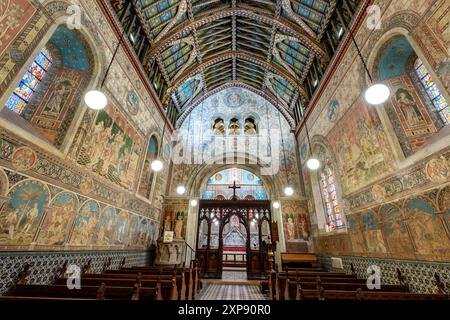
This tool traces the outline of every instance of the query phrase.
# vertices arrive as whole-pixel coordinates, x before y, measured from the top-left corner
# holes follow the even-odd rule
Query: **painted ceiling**
[[[378,65],[379,75],[380,80],[384,80],[399,76],[405,73],[406,64],[409,58],[414,52],[413,48],[412,48],[407,39],[403,36],[400,36],[393,39],[389,44],[385,50],[380,58]]]
[[[271,97],[288,109],[298,101],[307,96],[304,82],[314,59],[326,64],[330,59],[321,41],[324,37],[324,32],[336,7],[337,0],[137,0],[132,2],[142,27],[151,43],[151,49],[146,58],[145,67],[155,60],[169,89],[164,93],[162,101],[165,105],[171,98],[180,111],[226,86],[234,85],[250,88],[266,97]],[[112,5],[118,13],[126,7],[128,0],[111,0]]]
[[[59,26],[53,34],[49,41],[51,43],[58,48],[62,57],[64,66],[70,68],[86,72],[89,70],[89,61],[86,49],[76,34],[63,26]]]

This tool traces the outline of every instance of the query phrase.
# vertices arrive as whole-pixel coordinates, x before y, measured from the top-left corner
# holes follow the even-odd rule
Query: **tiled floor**
[[[267,299],[261,292],[259,285],[253,284],[238,284],[234,285],[230,284],[210,283],[201,291],[203,291],[200,295],[199,299],[202,300],[265,300]]]
[[[267,298],[261,292],[259,281],[254,281],[248,280],[246,271],[234,271],[224,270],[222,273],[222,280],[203,280],[203,289],[198,298],[201,300],[266,300]]]

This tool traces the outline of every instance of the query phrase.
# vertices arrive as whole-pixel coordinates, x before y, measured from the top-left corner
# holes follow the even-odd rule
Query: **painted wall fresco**
[[[157,158],[158,152],[158,141],[154,136],[150,138],[148,143],[147,148],[145,152],[145,157],[142,170],[139,186],[139,194],[147,199],[150,198],[151,188],[153,184],[155,174],[151,167],[151,163]]]
[[[343,193],[348,194],[377,179],[389,173],[395,169],[391,151],[388,145],[386,135],[376,114],[368,109],[360,99],[355,104],[340,121],[330,132],[327,137],[337,160],[341,179]]]
[[[359,254],[376,257],[441,261],[448,261],[450,257],[450,235],[448,227],[448,212],[450,212],[450,204],[446,198],[450,192],[449,186],[442,188],[424,192],[422,196],[398,200],[392,203],[376,206],[368,210],[352,214],[347,216],[349,229],[348,234],[323,237],[316,238],[317,250],[330,253],[350,254]],[[348,246],[346,250],[340,251],[334,241],[338,236],[341,241],[346,241]],[[441,203],[440,212],[435,208],[434,203]]]
[[[288,251],[302,251],[306,249],[308,244],[307,243],[310,239],[310,221],[309,221],[307,204],[303,201],[287,200],[281,200],[281,209],[283,222],[283,228],[285,237],[286,247]]]
[[[450,181],[450,153],[446,144],[448,128],[443,128],[429,110],[430,102],[423,98],[424,91],[412,81],[414,60],[403,61],[412,54],[413,47],[427,67],[442,93],[448,94],[449,76],[449,57],[447,32],[450,4],[446,1],[438,1],[417,8],[412,1],[374,1],[383,7],[383,28],[370,33],[362,24],[355,36],[363,54],[371,66],[378,66],[378,58],[390,37],[401,34],[397,31],[402,29],[411,44],[412,48],[404,42],[391,51],[391,56],[385,59],[382,81],[387,79],[392,90],[389,102],[381,106],[365,106],[362,102],[367,80],[354,47],[350,44],[326,81],[327,85],[317,98],[307,120],[310,136],[325,136],[335,158],[343,194],[343,207],[347,222],[347,231],[322,234],[315,218],[311,227],[316,253],[324,252],[331,255],[363,256],[369,259],[402,259],[436,261],[450,261],[448,220],[450,207],[448,185]],[[299,151],[303,166],[308,156],[308,144],[304,128],[298,135]],[[306,182],[306,194],[311,196],[310,173],[305,169],[303,176]],[[397,141],[401,144],[402,150],[397,150]],[[313,205],[310,212],[315,215]]]
[[[408,201],[405,206],[405,212],[413,240],[419,254],[425,254],[430,252],[433,254],[448,254],[450,247],[450,240],[444,228],[443,223],[437,214],[430,201],[419,198],[415,198]]]
[[[48,203],[49,197],[49,193],[45,185],[38,182],[23,181],[14,186],[9,192],[10,201],[3,206],[0,215],[0,225],[2,229],[0,236],[0,244],[8,244],[19,243],[28,244],[33,240],[38,224],[44,212],[44,208]]]
[[[77,163],[87,168],[97,174],[126,189],[131,190],[137,185],[138,167],[143,146],[143,140],[121,115],[111,105],[109,107],[99,112],[94,122],[90,133],[85,141],[77,158]]]
[[[52,201],[46,213],[42,226],[41,226],[37,242],[41,244],[58,245],[62,245],[65,241],[70,233],[73,221],[77,213],[78,205],[78,199],[76,195],[68,192],[64,192],[57,195]]]
[[[171,185],[171,194],[176,195],[175,188],[181,184],[186,185],[189,179],[199,167],[198,156],[214,150],[219,154],[219,148],[214,144],[218,141],[217,137],[243,136],[241,137],[258,136],[258,143],[247,143],[247,152],[253,156],[260,156],[260,162],[271,161],[270,156],[276,159],[275,176],[286,181],[286,174],[291,178],[290,182],[295,190],[299,190],[297,154],[295,138],[290,129],[289,121],[270,103],[260,96],[244,88],[238,87],[229,87],[209,97],[195,107],[186,117],[180,125],[181,130],[188,132],[179,143],[184,148],[190,151],[190,159],[174,166]],[[256,130],[250,136],[245,129],[246,119],[250,117],[255,120]],[[270,132],[273,145],[275,145],[275,138],[280,137],[277,144],[270,153],[268,146]],[[237,144],[231,143],[227,151],[235,151]],[[222,119],[220,129],[216,125],[216,119]],[[226,150],[225,145],[221,153]],[[284,136],[282,140],[280,133]]]
[[[394,127],[405,155],[409,155],[424,144],[429,137],[435,133],[437,129],[428,109],[415,88],[409,75],[404,75],[389,80],[389,84],[393,91],[391,102],[387,107],[388,114],[393,120]]]
[[[117,41],[98,5],[88,1],[81,1],[83,16],[83,28],[81,32],[64,30],[64,26],[51,36],[47,31],[54,20],[67,14],[67,7],[72,3],[62,1],[46,3],[46,10],[36,10],[29,0],[0,1],[0,92],[3,100],[5,91],[12,83],[44,37],[51,38],[47,45],[55,52],[54,70],[49,71],[48,83],[44,83],[42,92],[36,94],[36,101],[32,101],[32,112],[24,114],[24,118],[29,121],[51,142],[58,147],[66,136],[74,139],[68,156],[49,153],[47,144],[19,136],[0,127],[0,249],[5,250],[54,250],[119,249],[141,250],[149,245],[158,236],[161,203],[135,197],[142,164],[141,152],[145,149],[144,141],[154,132],[162,129],[163,122],[154,102],[125,53],[119,49],[117,60],[121,62],[111,67],[111,75],[105,85],[110,94],[109,99],[117,105],[113,113],[99,114],[78,106],[87,83],[85,75],[89,74],[88,81],[98,76],[92,71],[107,68],[106,57],[112,53],[111,44]],[[80,148],[92,137],[95,128],[105,137],[100,155],[95,155],[97,166],[75,165]],[[30,192],[34,199],[39,199],[39,192],[44,192],[42,203],[36,206],[37,200],[24,202]],[[80,128],[71,128],[67,119],[81,120]],[[161,186],[165,186],[168,169],[159,177]],[[99,165],[103,156],[108,162],[104,167]],[[98,52],[89,52],[88,46]],[[99,122],[104,128],[95,127]],[[82,119],[75,117],[84,114]]]

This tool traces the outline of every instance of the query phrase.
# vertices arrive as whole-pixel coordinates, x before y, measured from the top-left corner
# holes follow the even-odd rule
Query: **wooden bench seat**
[[[83,286],[79,289],[70,290],[66,285],[16,285],[11,296],[43,297],[49,298],[53,297],[58,298],[72,298],[76,299],[80,298],[95,299],[131,300],[135,291],[135,287],[119,287],[103,286],[103,290],[97,286]],[[138,298],[140,300],[162,300],[159,287],[153,288],[140,288]]]
[[[404,292],[366,291],[352,291],[330,290],[325,290],[321,292],[318,290],[302,290],[296,298],[298,300],[318,300],[319,298],[322,300],[448,300],[448,295],[438,294],[424,294]]]
[[[185,292],[179,292],[179,290],[174,279],[170,280],[150,279],[141,279],[139,282],[140,288],[154,288],[160,285],[160,288],[162,299],[167,300],[178,300],[179,298],[184,301],[185,297]],[[127,287],[132,288],[137,283],[136,279],[129,278],[127,279],[113,278],[95,277],[91,278],[83,277],[81,280],[81,286],[99,287],[103,283],[108,287]],[[68,282],[66,278],[60,278],[56,280],[55,285],[64,285]],[[184,297],[181,299],[182,295]]]

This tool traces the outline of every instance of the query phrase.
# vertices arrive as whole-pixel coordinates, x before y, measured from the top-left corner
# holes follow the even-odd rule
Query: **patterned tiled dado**
[[[381,268],[381,284],[398,284],[396,269],[400,269],[402,273],[405,277],[411,292],[424,293],[435,293],[436,287],[434,284],[434,274],[437,273],[440,277],[442,282],[447,283],[447,291],[450,295],[449,284],[450,286],[450,263],[446,263],[408,260],[383,259],[367,257],[328,255],[318,255],[319,263],[321,267],[329,271],[342,272],[342,269],[333,268],[331,264],[331,257],[342,258],[344,273],[351,274],[351,268],[350,264],[352,263],[359,278],[368,278],[367,270],[369,266],[376,265]]]
[[[30,284],[51,284],[63,264],[66,260],[70,264],[75,264],[82,268],[91,259],[91,272],[95,273],[99,273],[105,265],[109,257],[112,261],[111,269],[118,269],[121,262],[125,256],[126,262],[125,266],[144,266],[150,264],[150,256],[148,252],[144,251],[61,251],[57,252],[0,252],[0,295],[4,295],[14,284],[19,274],[23,270],[25,263],[31,266],[28,280]]]

